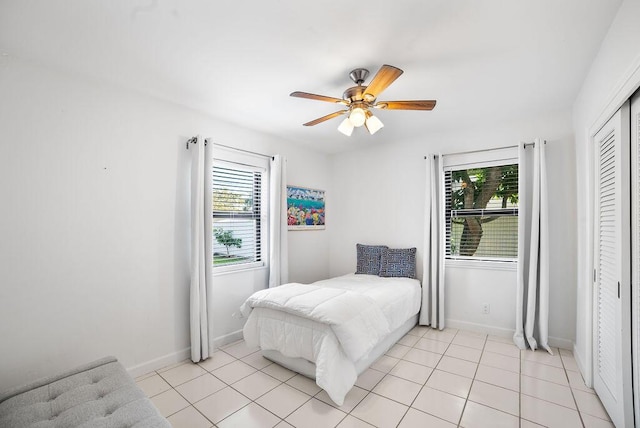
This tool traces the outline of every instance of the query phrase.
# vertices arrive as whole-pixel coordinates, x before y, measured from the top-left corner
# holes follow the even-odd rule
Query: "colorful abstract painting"
[[[325,228],[325,192],[322,190],[312,189],[288,185],[287,188],[287,221],[289,230],[313,230]]]

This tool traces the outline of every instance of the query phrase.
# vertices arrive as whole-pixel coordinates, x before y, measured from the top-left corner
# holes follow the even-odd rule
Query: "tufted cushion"
[[[0,427],[20,428],[25,427],[40,428],[95,427],[134,428],[170,427],[169,423],[159,413],[119,362],[114,357],[109,357],[56,376],[52,377],[0,394]]]
[[[416,248],[402,249],[391,249],[387,248],[382,250],[381,257],[381,264],[379,276],[384,277],[401,277],[416,278]]]
[[[382,250],[389,247],[383,246],[377,246],[357,244],[357,267],[356,274],[360,274],[379,275],[381,254]]]

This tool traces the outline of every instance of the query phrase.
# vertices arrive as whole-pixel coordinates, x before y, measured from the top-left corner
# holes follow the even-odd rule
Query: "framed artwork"
[[[306,188],[297,186],[287,185],[287,221],[289,230],[318,230],[325,229],[325,191],[321,190]]]

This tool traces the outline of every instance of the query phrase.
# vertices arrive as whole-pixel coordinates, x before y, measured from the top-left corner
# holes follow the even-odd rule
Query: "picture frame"
[[[325,191],[321,190],[292,185],[287,185],[287,218],[288,230],[321,230],[325,229],[325,217],[326,213],[325,198]]]

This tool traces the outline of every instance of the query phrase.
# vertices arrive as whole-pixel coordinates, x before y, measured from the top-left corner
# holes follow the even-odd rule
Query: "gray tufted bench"
[[[148,428],[155,427],[170,428],[170,424],[159,413],[115,357],[108,357],[64,373],[37,381],[0,394],[0,428],[68,428],[72,427],[137,428]]]

